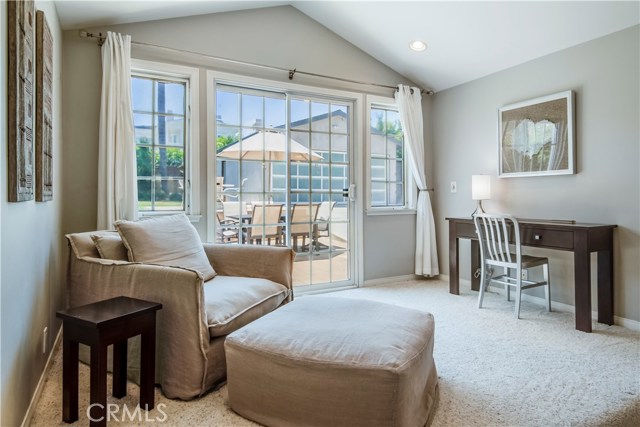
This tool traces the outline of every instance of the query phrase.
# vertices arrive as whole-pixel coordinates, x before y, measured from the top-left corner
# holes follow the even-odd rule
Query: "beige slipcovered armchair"
[[[217,276],[205,282],[202,272],[192,269],[127,261],[127,252],[117,232],[97,231],[66,235],[70,245],[68,276],[68,306],[73,307],[122,295],[161,303],[164,307],[158,312],[156,335],[156,383],[161,385],[163,393],[169,398],[190,399],[198,396],[224,381],[226,377],[224,342],[226,335],[279,307],[292,299],[292,270],[294,253],[290,248],[249,245],[227,245],[203,244],[206,255]],[[135,381],[139,375],[139,347],[136,341],[129,341],[129,378]]]

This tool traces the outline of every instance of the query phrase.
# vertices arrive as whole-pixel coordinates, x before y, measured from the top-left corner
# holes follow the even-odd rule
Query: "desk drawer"
[[[573,233],[569,231],[542,229],[538,228],[521,227],[521,245],[565,249],[569,250],[573,249]]]

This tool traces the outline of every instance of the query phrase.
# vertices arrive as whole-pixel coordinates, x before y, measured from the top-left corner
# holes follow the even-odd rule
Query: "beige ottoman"
[[[424,426],[433,410],[437,389],[437,373],[432,354],[434,339],[434,322],[431,314],[371,301],[333,297],[305,296],[255,321],[228,336],[225,342],[229,404],[240,415],[268,426]]]

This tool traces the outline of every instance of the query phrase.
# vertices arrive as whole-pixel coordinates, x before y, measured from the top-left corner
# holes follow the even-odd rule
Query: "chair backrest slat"
[[[503,234],[504,232],[505,249],[507,260],[507,262],[511,263],[515,261],[512,260],[511,252],[509,249],[509,234],[506,221],[505,219],[502,220]]]
[[[503,232],[504,228],[503,227],[506,223],[504,219],[500,219],[494,218],[494,226],[496,230],[498,246],[499,248],[499,255],[502,262],[508,262],[508,257],[507,253],[509,252],[509,246],[508,237],[507,233]]]
[[[502,266],[513,268],[521,262],[520,244],[519,225],[517,221],[513,216],[504,214],[488,214],[487,213],[474,215],[474,222],[476,230],[480,243],[481,255],[483,259]],[[513,229],[516,251],[516,259],[512,256],[510,238],[510,229]]]

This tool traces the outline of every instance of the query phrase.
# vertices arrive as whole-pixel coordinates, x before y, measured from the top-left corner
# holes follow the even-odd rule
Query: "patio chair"
[[[240,188],[238,188],[233,186],[227,187],[229,188],[224,188],[227,186],[223,184],[223,189],[222,191],[223,195],[223,200],[231,199],[238,200],[240,195],[240,190],[242,190],[249,178],[245,178],[241,180]]]
[[[294,204],[291,217],[291,237],[293,241],[294,251],[298,251],[298,237],[302,237],[302,246],[304,249],[305,245],[306,237],[311,235],[310,241],[312,241],[313,232],[309,227],[315,228],[315,223],[318,213],[320,203],[316,203],[308,204],[304,203]]]
[[[247,202],[229,201],[231,202],[222,202],[224,217],[224,221],[231,221],[239,224],[242,220],[242,215],[247,213]]]
[[[216,243],[229,243],[233,241],[237,241],[238,237],[239,231],[237,227],[238,222],[230,219],[225,219],[223,211],[216,211]]]
[[[316,224],[313,235],[313,246],[314,250],[318,250],[328,248],[328,246],[323,244],[319,242],[319,237],[330,237],[330,221],[333,208],[336,202],[334,201],[324,201],[320,203],[317,215]],[[327,233],[322,235],[319,233]]]
[[[283,229],[280,220],[283,208],[282,204],[268,204],[264,205],[255,205],[252,213],[251,224],[247,229],[246,241],[252,244],[256,242],[260,245],[266,238],[267,244],[271,245],[271,239],[275,239],[276,244],[282,243]]]

